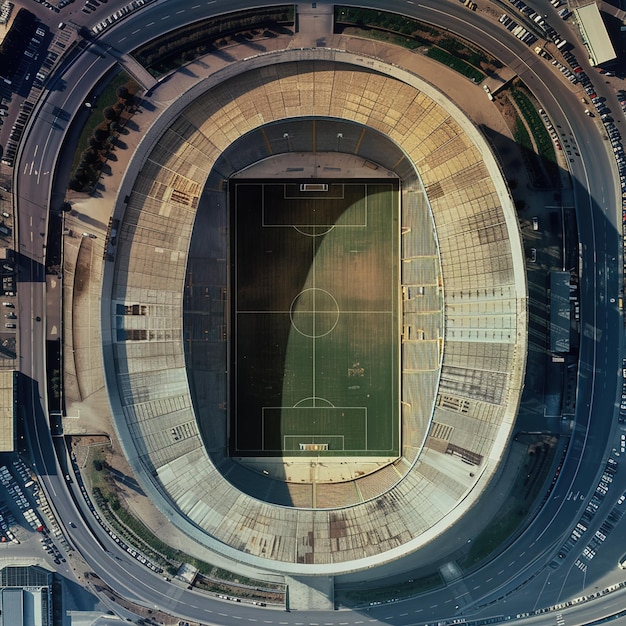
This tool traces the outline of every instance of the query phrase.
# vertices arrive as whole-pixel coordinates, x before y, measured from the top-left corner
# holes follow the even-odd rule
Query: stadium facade
[[[106,263],[102,303],[103,345],[107,384],[118,434],[128,460],[156,505],[187,535],[230,559],[271,572],[324,576],[359,570],[393,561],[424,546],[460,520],[479,499],[496,473],[510,436],[520,400],[526,355],[527,299],[523,253],[514,207],[500,169],[483,137],[458,107],[422,79],[400,68],[347,52],[315,49],[278,51],[236,63],[226,77],[214,76],[196,85],[168,108],[141,143],[122,186],[113,218],[120,220],[114,263]],[[400,454],[377,464],[346,458],[306,462],[320,465],[315,480],[290,467],[292,457],[243,463],[229,454],[227,352],[230,338],[225,309],[228,305],[228,241],[221,216],[228,203],[228,182],[260,161],[305,153],[358,159],[400,181],[400,261]],[[209,244],[213,250],[203,279],[218,303],[205,328],[195,329],[189,278],[193,233],[201,214],[214,216]],[[206,356],[205,367],[189,367],[200,348]]]

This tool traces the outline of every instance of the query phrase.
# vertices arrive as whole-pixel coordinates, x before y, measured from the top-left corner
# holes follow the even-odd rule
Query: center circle
[[[304,336],[314,338],[324,337],[334,330],[339,320],[339,305],[332,294],[322,288],[307,288],[298,293],[292,301],[289,312],[291,323],[295,330]]]

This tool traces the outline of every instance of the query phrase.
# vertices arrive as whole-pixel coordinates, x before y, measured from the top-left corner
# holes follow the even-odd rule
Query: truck
[[[552,56],[542,47],[541,46],[537,46],[534,50],[536,54],[537,54],[541,57],[546,59],[547,60],[552,60]]]

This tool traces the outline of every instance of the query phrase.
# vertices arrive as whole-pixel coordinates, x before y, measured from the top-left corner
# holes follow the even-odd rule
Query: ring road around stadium
[[[334,575],[380,565],[419,549],[461,519],[479,499],[497,470],[517,413],[526,359],[527,295],[522,247],[513,204],[499,167],[483,137],[461,111],[441,93],[407,70],[340,51],[309,49],[266,54],[235,64],[226,76],[212,76],[179,97],[142,140],[120,190],[113,215],[119,222],[114,261],[106,264],[102,302],[104,364],[117,431],[127,457],[155,504],[187,535],[231,559],[269,571],[301,575]]]

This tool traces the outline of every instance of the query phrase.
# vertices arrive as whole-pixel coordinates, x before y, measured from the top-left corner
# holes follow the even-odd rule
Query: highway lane
[[[104,72],[111,64],[111,58],[103,59],[85,52],[76,63],[70,67],[66,84],[71,85],[67,98],[63,98],[65,92],[61,91],[49,93],[46,103],[48,114],[52,116],[53,122],[46,134],[39,131],[33,136],[29,135],[26,147],[32,151],[23,153],[28,156],[25,161],[20,160],[21,180],[24,184],[19,187],[29,191],[24,198],[20,192],[20,241],[30,255],[37,256],[36,237],[24,240],[22,234],[22,221],[30,215],[27,209],[22,216],[22,200],[27,208],[30,202],[32,217],[41,217],[45,210],[46,203],[45,193],[38,198],[31,196],[30,186],[40,190],[46,188],[41,182],[46,172],[54,171],[54,167],[57,157],[56,151],[61,142],[57,140],[62,134],[68,123],[58,117],[56,106],[63,110],[71,112],[80,106],[82,100]],[[547,86],[545,80],[541,81],[535,80],[532,72],[536,71],[545,77],[553,77],[550,68],[545,68],[535,55],[524,46],[520,47],[515,41],[508,43],[514,52],[509,51],[508,47],[499,43],[498,38],[492,37],[491,44],[495,47],[500,46],[500,55],[508,55],[510,61],[527,73],[526,79],[530,86],[540,92],[545,91],[541,100],[552,116],[554,111],[562,110],[561,100],[565,108],[561,122],[565,124],[564,128],[568,128],[568,119],[576,133],[589,127],[589,120],[585,117],[578,119],[573,109],[573,104],[552,95],[552,91]],[[149,8],[145,13],[145,24],[140,31],[143,37],[151,37],[166,29],[165,24],[168,30],[175,26],[176,20],[187,21],[189,15],[200,10],[204,5],[200,4],[184,7],[184,13],[178,13],[172,1]],[[134,44],[138,34],[137,23],[127,19],[103,37],[101,41],[115,46],[119,51],[124,51],[124,44],[130,41],[129,36],[134,36]],[[469,23],[467,10],[459,5],[450,5],[449,15],[443,14],[440,9],[441,3],[432,2],[430,8],[439,15],[438,19],[448,22],[450,16],[458,18],[453,30],[466,29],[470,37],[477,34],[476,28]],[[603,184],[606,174],[602,167],[602,160],[592,156],[589,163],[585,162],[585,166],[591,168],[595,166],[598,171],[599,177],[589,177],[594,186],[592,192],[600,198],[603,190],[598,194],[596,187]],[[586,477],[578,477],[579,483],[572,483],[572,488],[580,486],[583,492],[587,493],[593,481],[588,472]],[[571,522],[570,513],[575,513],[581,507],[572,503],[565,511],[561,510],[559,518],[566,512],[568,519],[567,524],[563,524],[562,532]],[[592,339],[589,343],[589,356],[587,362],[594,371],[593,348],[598,342]],[[593,155],[602,153],[594,150],[598,143],[592,132],[590,138],[589,152]],[[590,433],[591,438],[603,441],[603,428],[598,428]],[[412,8],[403,3],[388,2],[389,8],[396,6],[406,12]],[[587,275],[589,291],[593,294],[596,288],[595,279]],[[593,311],[583,312],[583,320],[593,319]],[[236,8],[237,2],[228,4],[229,11]],[[421,12],[427,3],[424,3],[414,9]],[[561,480],[566,482],[567,469],[565,469]],[[488,32],[481,27],[480,32],[482,37]],[[606,357],[605,361],[609,366],[608,351],[605,351]],[[557,511],[553,509],[547,516],[554,516]],[[32,185],[35,176],[40,185]],[[517,547],[520,554],[525,551],[521,549],[518,541]],[[540,558],[543,554],[538,550],[536,558]],[[593,339],[597,334],[594,329],[591,334]],[[585,439],[580,438],[580,450]],[[571,455],[575,453],[577,447],[573,446]],[[595,468],[595,460],[588,464]],[[520,558],[527,560],[526,554],[522,554]],[[574,169],[576,175],[581,176],[583,172],[578,172]],[[569,91],[566,86],[562,86],[568,95]],[[216,6],[214,11],[219,12],[220,7]],[[487,584],[486,577],[481,584]],[[33,223],[28,223],[26,233],[29,227]],[[595,328],[601,325],[591,324]],[[608,241],[608,234],[603,238]],[[599,450],[594,450],[597,457]],[[433,16],[430,21],[436,21]],[[557,537],[558,531],[553,531]],[[593,406],[590,399],[589,406]],[[238,3],[242,6],[247,3]],[[559,95],[558,90],[553,90]]]

